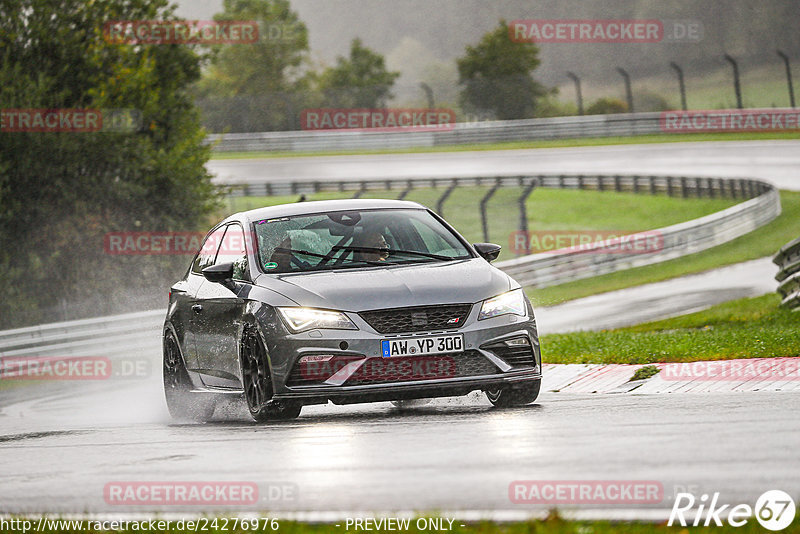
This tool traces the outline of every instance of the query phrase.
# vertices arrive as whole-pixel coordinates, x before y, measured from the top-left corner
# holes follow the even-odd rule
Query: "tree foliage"
[[[320,75],[319,84],[325,99],[325,105],[332,107],[349,108],[376,108],[385,107],[386,101],[392,97],[391,89],[396,79],[400,76],[400,72],[391,72],[386,69],[384,57],[365,47],[360,39],[354,39],[351,43],[349,58],[338,56],[336,66],[328,68]]]
[[[501,20],[497,28],[485,34],[476,46],[467,46],[465,55],[457,60],[459,75],[459,81],[464,87],[461,93],[461,104],[465,111],[474,112],[490,110],[499,120],[528,118],[534,116],[537,100],[546,94],[545,88],[533,79],[532,72],[539,66],[538,49],[533,43],[518,43],[511,40],[506,22]]]
[[[305,96],[308,86],[308,78],[305,72],[309,47],[307,28],[291,8],[288,0],[224,0],[223,11],[215,16],[215,20],[256,21],[259,26],[259,37],[257,43],[234,43],[214,46],[210,56],[210,63],[196,89],[205,122],[215,131],[257,131],[296,128],[300,110],[306,105]]]
[[[64,302],[83,303],[82,309],[73,309],[69,317],[124,311],[132,293],[143,299],[158,293],[163,303],[164,285],[175,279],[186,258],[169,259],[109,256],[103,249],[103,236],[110,231],[195,229],[216,203],[216,194],[204,165],[210,150],[202,144],[205,134],[186,88],[200,76],[198,55],[186,46],[109,44],[103,37],[104,23],[116,20],[167,20],[174,17],[164,0],[93,1],[73,0],[20,0],[0,3],[4,31],[0,33],[0,108],[134,109],[141,115],[141,127],[129,132],[17,132],[0,130],[0,280],[4,288],[0,326],[6,327],[33,322],[59,320]]]

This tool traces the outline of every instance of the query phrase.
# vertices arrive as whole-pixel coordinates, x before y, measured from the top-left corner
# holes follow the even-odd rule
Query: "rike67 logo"
[[[796,510],[794,501],[787,493],[780,490],[771,490],[762,494],[757,500],[754,508],[747,504],[740,504],[733,506],[719,503],[719,493],[714,493],[709,501],[709,495],[703,494],[698,500],[692,493],[679,493],[676,497],[668,522],[668,526],[672,526],[676,521],[681,527],[694,526],[723,526],[724,521],[733,527],[740,527],[746,524],[753,516],[763,528],[773,531],[780,531],[790,525],[794,519]],[[693,515],[693,521],[688,520]]]

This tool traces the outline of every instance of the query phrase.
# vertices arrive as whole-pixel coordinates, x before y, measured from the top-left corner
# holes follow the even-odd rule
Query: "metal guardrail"
[[[781,306],[796,310],[800,309],[800,238],[797,238],[782,247],[773,258],[773,262],[779,266],[779,271],[776,275],[776,279],[779,283],[778,292],[782,298]]]
[[[545,118],[516,120],[456,123],[452,130],[433,131],[379,132],[344,130],[320,131],[294,131],[216,134],[208,135],[205,142],[218,152],[248,152],[253,151],[308,152],[382,149],[399,149],[489,143],[599,137],[624,137],[640,135],[665,133],[661,126],[661,112],[650,112]],[[792,108],[774,108],[773,112],[792,111]]]
[[[534,119],[456,123],[452,130],[442,131],[377,132],[361,131],[300,131],[221,134],[210,134],[206,140],[218,152],[278,151],[283,152],[304,152],[373,149],[394,149],[519,141],[593,137],[612,137],[662,133],[660,122],[661,113],[655,112],[578,116]]]
[[[734,239],[767,223],[779,215],[781,210],[779,192],[770,184],[757,180],[695,177],[641,176],[538,175],[533,176],[433,179],[252,184],[240,186],[240,194],[265,194],[264,188],[271,188],[272,194],[288,189],[295,193],[332,190],[355,191],[357,196],[370,189],[398,190],[401,198],[414,187],[444,186],[461,185],[480,185],[489,187],[522,186],[524,195],[531,190],[531,186],[637,192],[644,194],[665,194],[684,197],[694,196],[743,198],[743,202],[714,214],[668,227],[627,237],[624,241],[599,242],[587,247],[529,255],[494,264],[526,286],[542,287],[667,260],[700,251]],[[35,326],[0,332],[0,358],[20,356],[107,355],[111,350],[115,355],[158,351],[160,346],[160,330],[165,313],[163,309],[144,312]],[[789,257],[788,246],[783,248],[787,261],[797,263],[800,244],[796,239]],[[662,244],[655,250],[649,245],[655,234]],[[641,240],[645,240],[646,253],[639,252]],[[619,249],[625,246],[633,248],[629,253]]]

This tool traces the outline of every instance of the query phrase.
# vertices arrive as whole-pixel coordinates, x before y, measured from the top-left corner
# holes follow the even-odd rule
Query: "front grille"
[[[366,361],[348,380],[344,385],[360,385],[412,381],[438,380],[445,379],[496,374],[501,371],[477,351],[470,350],[462,353],[451,353],[427,356],[380,358],[372,358]]]
[[[349,363],[357,359],[361,359],[360,357],[340,356],[324,362],[303,362],[297,361],[287,379],[286,384],[288,387],[312,385],[323,383]]]
[[[388,334],[461,328],[464,323],[471,309],[471,304],[457,304],[455,305],[444,305],[375,310],[360,313],[361,317],[373,328],[379,333]]]
[[[535,366],[535,360],[533,351],[531,345],[508,346],[503,342],[481,347],[490,351],[513,367],[531,367]]]

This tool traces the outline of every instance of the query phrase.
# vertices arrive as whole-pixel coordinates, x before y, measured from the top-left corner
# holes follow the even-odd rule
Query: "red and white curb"
[[[693,393],[759,391],[800,391],[800,357],[786,358],[758,358],[680,363],[652,363],[660,372],[646,379],[632,381],[636,371],[646,365],[612,364],[543,364],[543,391],[571,393],[622,393],[633,392],[639,394],[674,393]]]

